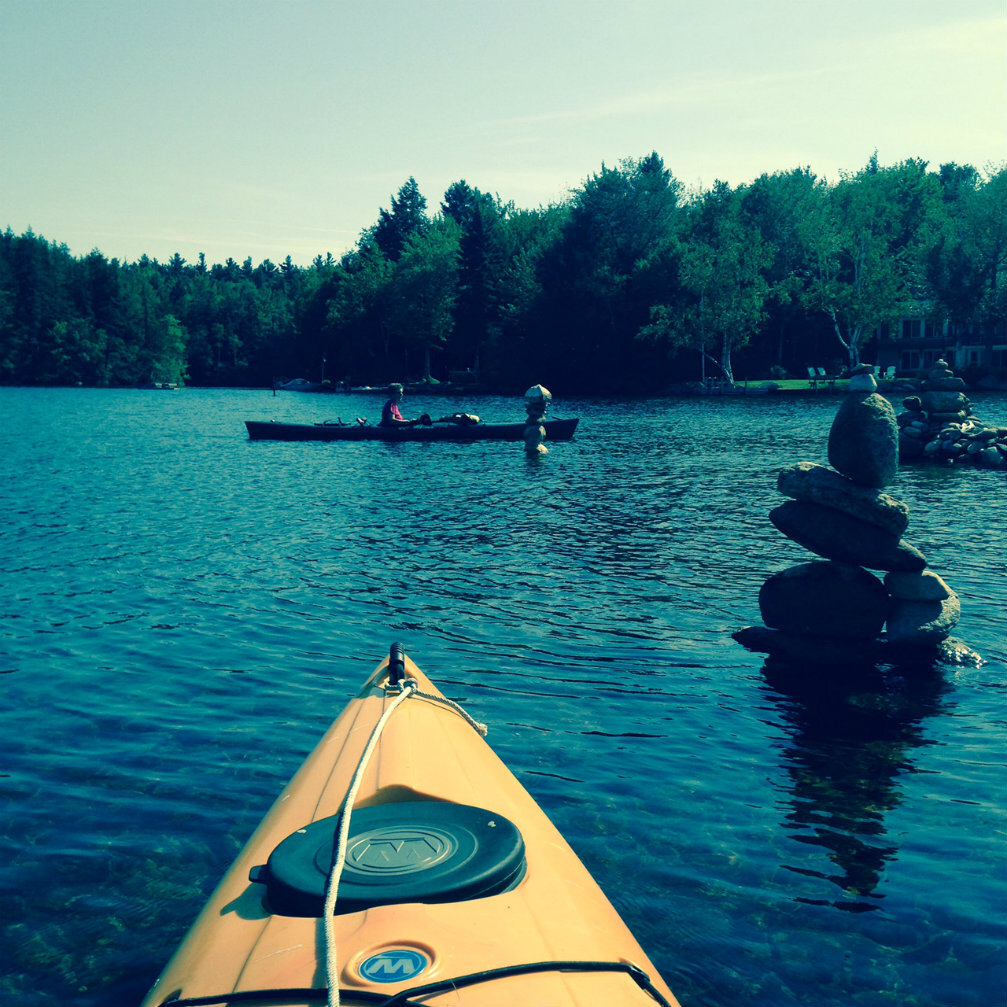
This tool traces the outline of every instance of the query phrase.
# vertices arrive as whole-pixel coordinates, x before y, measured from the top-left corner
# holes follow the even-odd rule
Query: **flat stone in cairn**
[[[828,459],[830,464],[841,473],[859,484],[875,488],[883,487],[893,482],[898,470],[898,426],[893,408],[886,398],[876,393],[863,395],[850,393],[840,407],[831,427],[828,442]]]
[[[877,640],[869,639],[857,640],[796,635],[762,626],[749,626],[735,632],[733,638],[751,650],[761,651],[790,662],[807,666],[822,665],[848,668],[852,665],[873,663],[881,657],[881,646]]]
[[[923,409],[932,416],[937,415],[951,414],[967,410],[968,401],[965,395],[959,391],[938,391],[928,390],[922,395],[921,400]]]
[[[815,561],[790,568],[772,576],[763,584],[759,594],[760,613],[766,626],[800,637],[821,637],[844,640],[874,640],[884,624],[889,604],[888,593],[879,579],[862,568],[828,562]]]
[[[861,364],[854,368],[850,373],[848,384],[848,391],[853,392],[868,393],[877,391],[878,383],[874,376],[873,367]]]
[[[933,378],[927,380],[927,388],[931,391],[963,391],[968,387],[963,379],[956,376],[951,377]]]
[[[959,598],[952,592],[950,596],[942,600],[912,601],[893,598],[890,604],[886,627],[886,638],[890,643],[914,646],[934,646],[948,637],[960,619],[961,611]]]
[[[963,409],[956,412],[933,412],[928,415],[930,423],[938,425],[949,423],[960,423],[965,421],[969,418],[967,411]]]
[[[835,509],[891,533],[897,538],[906,530],[909,518],[909,508],[905,503],[877,490],[861,486],[832,469],[810,462],[801,462],[783,469],[778,476],[778,490],[785,496]]]
[[[822,557],[841,563],[881,570],[919,571],[926,567],[925,557],[919,550],[893,533],[832,508],[802,501],[790,500],[773,509],[768,517],[778,530],[793,541]]]

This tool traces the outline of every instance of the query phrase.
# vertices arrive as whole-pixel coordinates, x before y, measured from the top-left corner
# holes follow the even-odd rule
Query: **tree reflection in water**
[[[885,813],[901,803],[900,775],[914,772],[913,750],[927,743],[922,727],[926,719],[946,709],[945,695],[950,687],[934,664],[897,668],[826,669],[799,667],[769,658],[763,669],[790,734],[783,747],[783,764],[792,781],[784,825],[793,841],[823,849],[835,869],[825,870],[783,863],[782,867],[795,873],[831,882],[843,892],[843,899],[827,899],[797,896],[799,902],[828,905],[850,912],[864,912],[879,908],[879,885],[886,863],[898,857],[898,844],[886,839]]]

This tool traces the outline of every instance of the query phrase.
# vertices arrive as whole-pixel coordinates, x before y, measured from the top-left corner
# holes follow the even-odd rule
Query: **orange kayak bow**
[[[388,1007],[500,1007],[503,1003],[531,1007],[678,1007],[674,997],[598,885],[538,805],[481,737],[477,725],[441,693],[396,644],[347,706],[288,785],[221,882],[144,1002],[144,1007],[256,1004],[260,1007],[304,1007],[319,1003]]]

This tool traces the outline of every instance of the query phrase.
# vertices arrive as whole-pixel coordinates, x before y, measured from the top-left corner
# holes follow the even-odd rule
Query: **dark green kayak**
[[[524,437],[525,423],[496,424],[488,423],[459,424],[450,422],[408,426],[384,427],[377,425],[333,422],[329,423],[297,424],[268,421],[246,421],[249,438],[254,440],[315,441],[437,441],[460,442],[488,440],[522,441]],[[544,423],[547,441],[569,441],[572,437],[580,420],[576,418],[548,420]]]

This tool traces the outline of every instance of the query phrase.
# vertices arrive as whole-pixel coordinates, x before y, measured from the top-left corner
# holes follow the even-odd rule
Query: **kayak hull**
[[[462,442],[492,440],[519,441],[524,439],[525,424],[521,423],[503,424],[482,423],[466,425],[451,423],[439,423],[428,426],[383,427],[378,425],[325,423],[301,424],[250,420],[245,422],[250,440],[316,441],[449,442]],[[552,441],[569,441],[573,436],[580,418],[545,420],[546,439]]]
[[[395,810],[412,802],[449,802],[481,808],[515,823],[523,837],[525,864],[519,880],[500,893],[457,901],[386,904],[335,914],[334,927],[342,1004],[381,1003],[375,998],[478,973],[504,970],[494,977],[423,996],[423,1004],[496,1007],[501,1004],[630,1007],[664,1002],[675,1007],[674,997],[597,884],[538,805],[461,714],[415,694],[400,703],[389,718],[360,785],[354,809]],[[266,885],[256,880],[274,849],[289,836],[338,812],[372,730],[396,692],[387,688],[388,662],[384,661],[347,706],[287,786],[222,881],[144,1002],[145,1007],[214,996],[225,1004],[229,994],[274,991],[254,1000],[264,1006],[318,1003],[326,982],[326,948],[322,918],[273,913]],[[656,997],[624,972],[568,970],[556,963],[599,962],[637,969],[648,976]],[[405,670],[427,697],[441,694],[407,657]],[[514,966],[537,966],[526,972],[509,973]]]

